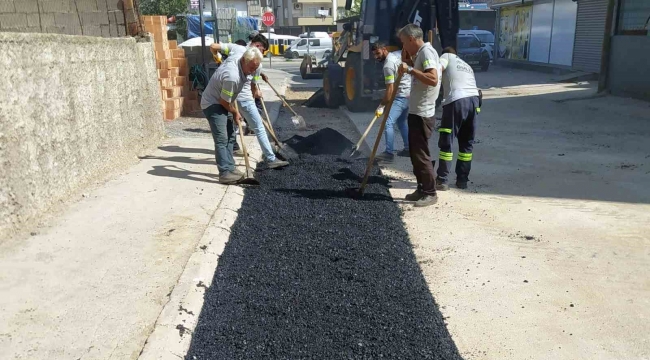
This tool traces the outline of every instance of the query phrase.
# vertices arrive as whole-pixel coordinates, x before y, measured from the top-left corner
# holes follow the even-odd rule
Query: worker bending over
[[[477,119],[480,108],[480,99],[473,70],[469,65],[456,55],[455,48],[448,47],[443,50],[443,54],[440,59],[443,71],[442,79],[444,92],[442,121],[439,130],[440,135],[438,145],[440,149],[439,158],[439,164],[437,172],[437,190],[449,190],[448,178],[453,158],[452,144],[457,138],[459,150],[456,166],[456,186],[461,189],[466,189],[471,166],[473,146]]]
[[[263,153],[264,160],[266,161],[269,168],[280,168],[289,165],[288,162],[278,159],[274,153],[266,132],[260,113],[256,105],[255,100],[261,98],[261,91],[258,86],[263,76],[265,81],[267,80],[261,73],[261,64],[256,72],[247,80],[241,92],[237,98],[238,105],[242,115],[252,126]],[[238,60],[247,48],[236,44],[218,44],[216,43],[211,45],[211,51],[218,51],[228,56],[224,63]],[[268,48],[268,42],[264,36],[260,34],[254,37],[251,42],[250,47],[254,47],[263,52]]]
[[[399,84],[395,84],[398,69],[402,62],[402,51],[388,52],[385,44],[381,42],[377,42],[372,45],[373,54],[376,60],[383,63],[383,72],[386,89],[385,95],[375,113],[377,117],[383,115],[384,108],[389,102],[394,92],[396,92],[395,98],[390,108],[385,127],[384,134],[386,145],[386,150],[381,154],[377,156],[378,161],[393,162],[395,153],[394,148],[394,139],[395,125],[397,125],[403,140],[404,145],[404,149],[396,153],[399,156],[409,156],[408,128],[407,119],[409,106],[408,101],[411,85],[411,76],[407,74],[403,75]]]
[[[201,107],[209,123],[215,146],[215,156],[219,174],[219,182],[223,184],[234,184],[243,178],[244,174],[236,169],[233,157],[233,146],[235,139],[234,122],[239,123],[241,116],[233,103],[243,88],[249,76],[255,73],[262,61],[262,54],[255,46],[247,49],[237,61],[226,61],[220,66],[211,78],[202,96]],[[229,121],[228,113],[232,114],[233,121]]]
[[[404,61],[398,71],[403,74],[410,74],[412,78],[410,97],[409,101],[408,130],[409,151],[418,188],[415,192],[406,196],[406,200],[415,202],[416,207],[430,206],[437,202],[434,170],[428,146],[428,141],[432,134],[435,124],[435,103],[440,91],[439,74],[439,56],[429,42],[423,42],[423,33],[419,26],[409,24],[402,28],[398,33],[404,49],[409,56],[403,58]]]

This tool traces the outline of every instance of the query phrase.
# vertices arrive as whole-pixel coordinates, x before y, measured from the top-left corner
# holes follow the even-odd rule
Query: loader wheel
[[[309,56],[305,56],[302,61],[300,67],[300,72],[302,79],[306,79],[307,75],[307,71],[309,64],[310,66],[311,59]]]
[[[324,73],[323,82],[323,87],[324,97],[326,105],[330,108],[337,108],[344,103],[343,92],[332,78],[330,72],[326,70]]]
[[[361,63],[361,53],[348,53],[348,54],[345,64],[344,78],[345,100],[346,105],[351,112],[360,112],[364,111],[366,107],[363,102],[362,92],[363,86],[363,73],[359,70],[362,68]]]

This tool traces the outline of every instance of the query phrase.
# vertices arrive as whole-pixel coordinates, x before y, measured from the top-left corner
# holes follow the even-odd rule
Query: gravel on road
[[[363,200],[355,200],[345,196],[345,188],[359,187],[359,178],[365,170],[365,160],[352,161],[335,155],[312,155],[314,149],[304,145],[304,153],[284,170],[265,170],[256,172],[262,186],[247,189],[228,243],[221,257],[211,286],[206,292],[204,305],[186,359],[291,359],[306,358],[329,359],[461,359],[435,302],[420,271],[400,215],[400,210],[388,194],[388,182],[375,167]],[[322,131],[301,141],[323,140]],[[326,135],[335,136],[336,131],[327,128]],[[349,140],[340,146],[349,148]],[[299,140],[294,148],[300,148]]]

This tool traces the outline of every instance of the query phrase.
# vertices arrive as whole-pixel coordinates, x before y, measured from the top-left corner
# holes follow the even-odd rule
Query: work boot
[[[289,165],[290,164],[286,161],[281,160],[276,158],[274,161],[269,161],[268,163],[268,167],[271,169],[276,169],[284,167]]]
[[[438,200],[438,196],[427,195],[425,194],[424,196],[415,202],[414,206],[417,207],[425,207],[430,206],[436,204]]]
[[[449,189],[449,185],[445,183],[438,179],[436,179],[436,190],[441,191],[448,191]]]
[[[410,157],[410,154],[409,149],[404,149],[397,152],[397,156],[402,157]]]
[[[419,200],[426,195],[422,193],[420,189],[417,189],[416,191],[410,194],[406,195],[405,200],[408,201],[412,201],[414,202]]]
[[[380,162],[392,163],[394,160],[394,155],[390,153],[386,152],[383,152],[375,157],[376,160]]]
[[[233,174],[238,175],[242,177],[246,176],[245,175],[245,173],[237,169],[236,169],[232,171]]]
[[[244,178],[243,174],[238,174],[233,171],[234,172],[225,172],[224,174],[220,174],[219,179],[219,183],[227,185],[234,184]]]
[[[456,183],[456,187],[460,189],[467,189],[468,187],[468,182],[466,181],[457,181]]]

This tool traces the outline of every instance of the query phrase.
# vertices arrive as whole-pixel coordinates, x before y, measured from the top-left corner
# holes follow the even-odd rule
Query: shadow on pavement
[[[342,195],[345,188],[359,187],[357,179],[334,179],[331,174],[340,173],[341,163],[333,156],[320,155],[298,160],[283,171],[259,172],[260,187],[246,189],[242,204],[210,287],[206,291],[205,300],[186,359],[292,359],[303,358],[326,359],[462,359],[422,275],[400,216],[400,210],[390,197],[386,186],[378,182],[368,186],[366,196],[381,197],[387,201],[358,201]],[[351,174],[363,174],[364,162],[349,163]],[[376,167],[372,175],[378,177]]]
[[[177,146],[161,146],[157,148],[159,149],[168,152],[192,153],[206,154],[214,156],[214,149],[189,148]]]
[[[153,166],[153,169],[147,172],[147,174],[157,176],[172,177],[181,179],[185,179],[216,184],[218,184],[218,175],[209,173],[195,172],[180,168],[174,165],[167,166]]]
[[[189,157],[177,156],[166,157],[158,156],[153,156],[150,155],[146,156],[142,156],[138,158],[141,160],[160,160],[174,162],[203,165],[214,165],[215,163],[214,159],[194,159]]]
[[[209,129],[193,128],[185,128],[184,131],[195,133],[210,134],[211,134],[211,131]]]

